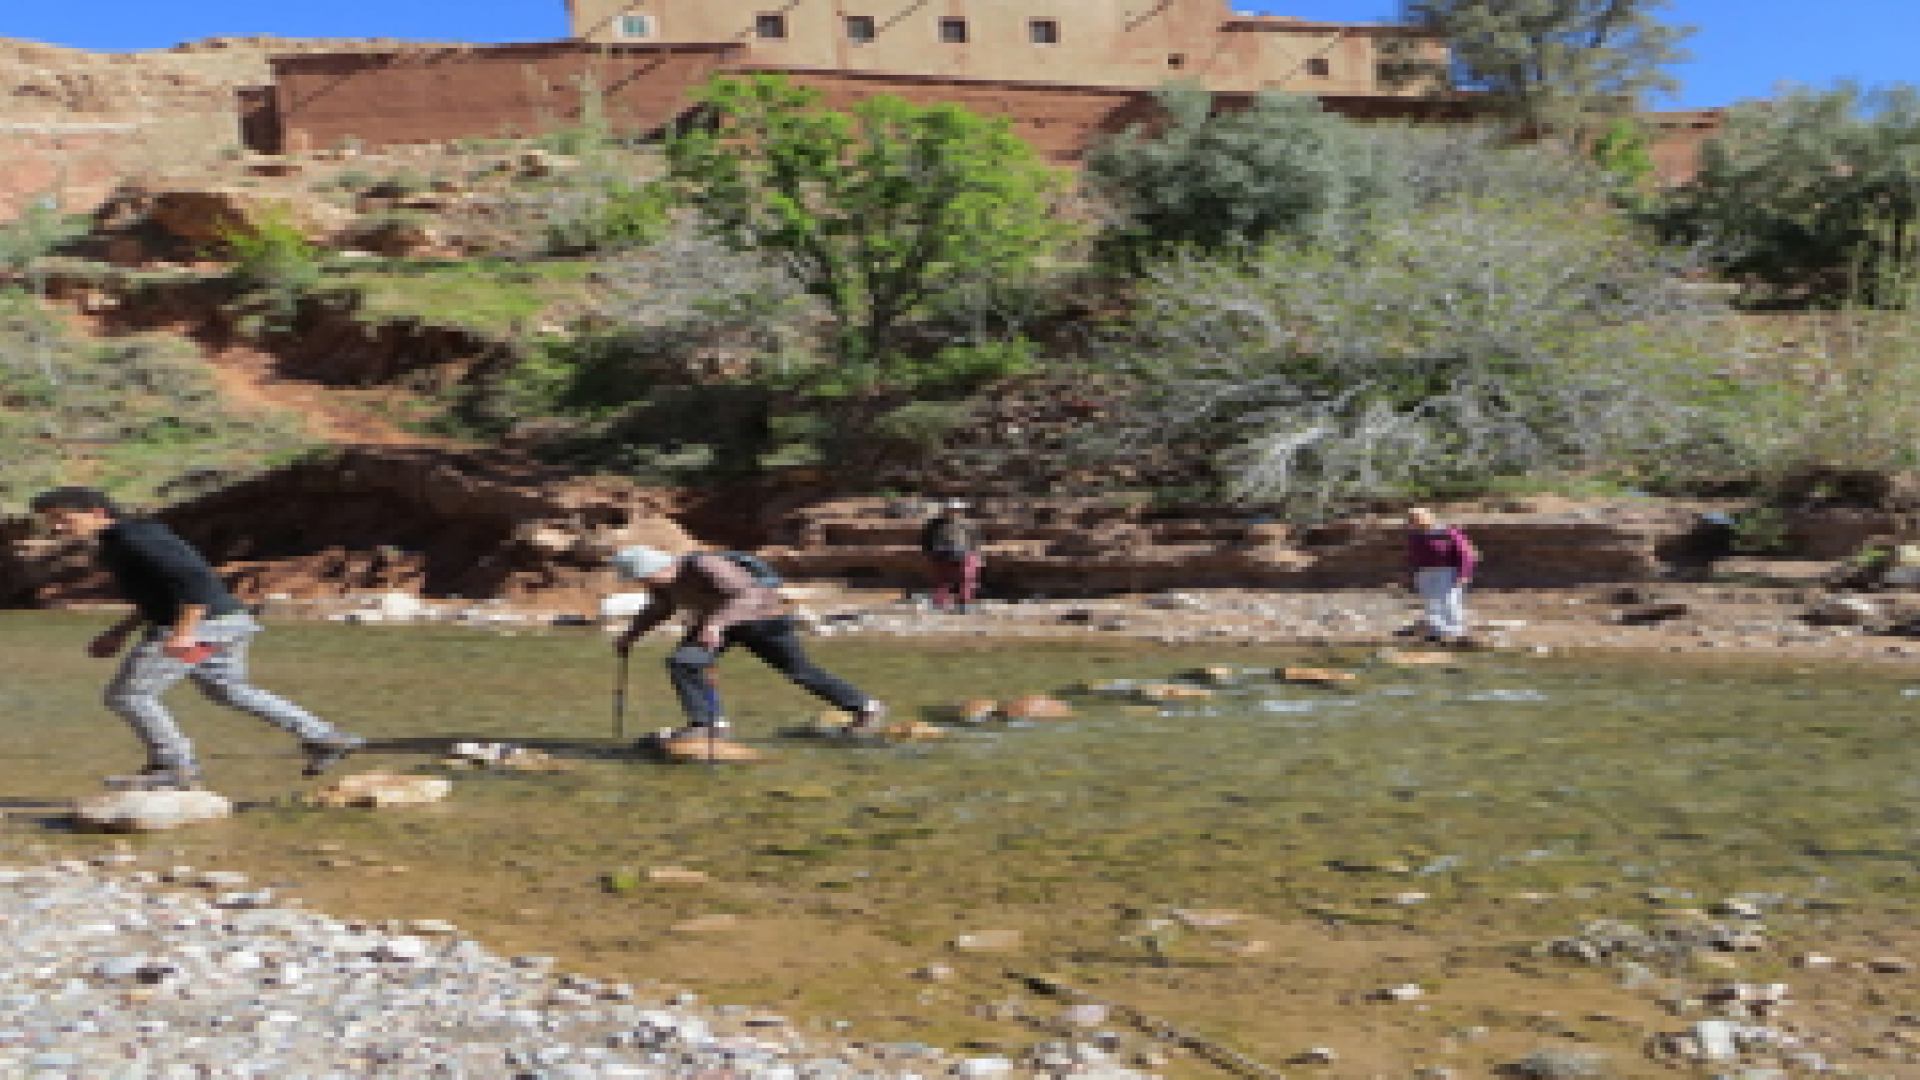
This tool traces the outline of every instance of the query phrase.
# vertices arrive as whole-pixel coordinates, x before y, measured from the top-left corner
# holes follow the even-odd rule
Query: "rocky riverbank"
[[[125,850],[86,860],[0,866],[0,895],[10,960],[0,967],[0,1074],[83,1077],[283,1076],[310,1078],[381,1075],[489,1078],[752,1077],[767,1080],[844,1077],[1069,1075],[1127,1080],[1146,1075],[1124,1067],[1093,1040],[1053,1047],[1029,1060],[958,1056],[920,1044],[862,1044],[786,1017],[703,1007],[697,997],[653,984],[639,987],[555,973],[550,957],[495,955],[445,921],[355,922],[300,910],[237,872],[161,866]]]

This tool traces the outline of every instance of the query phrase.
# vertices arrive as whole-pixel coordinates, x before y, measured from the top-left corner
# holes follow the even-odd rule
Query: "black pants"
[[[667,667],[673,686],[690,726],[708,726],[723,716],[717,689],[709,674],[719,657],[736,644],[814,695],[846,711],[858,711],[870,700],[856,688],[816,666],[806,655],[789,618],[779,618],[734,624],[725,631],[718,649],[709,649],[695,642],[691,634],[668,656]]]

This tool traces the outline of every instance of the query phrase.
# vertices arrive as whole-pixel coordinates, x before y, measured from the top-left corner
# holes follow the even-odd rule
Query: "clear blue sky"
[[[0,0],[0,35],[103,50],[155,48],[205,36],[268,33],[287,36],[387,37],[494,42],[550,39],[566,35],[563,0],[91,0]],[[1824,86],[1847,77],[1870,83],[1920,80],[1920,64],[1912,55],[1920,34],[1920,0],[1841,0],[1826,6],[1791,0],[1677,0],[1665,18],[1701,28],[1689,44],[1697,59],[1676,70],[1686,86],[1677,98],[1652,104],[1669,108],[1716,106],[1745,97],[1766,96],[1780,80]],[[1327,20],[1384,21],[1394,18],[1398,0],[1234,0],[1238,9]]]

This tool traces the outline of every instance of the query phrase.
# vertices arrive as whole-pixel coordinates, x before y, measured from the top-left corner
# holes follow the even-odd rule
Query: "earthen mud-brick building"
[[[1042,81],[1112,87],[1151,87],[1175,78],[1220,91],[1281,90],[1341,94],[1416,94],[1438,86],[1447,59],[1444,45],[1421,30],[1397,25],[1324,23],[1283,16],[1237,14],[1224,0],[598,0],[568,0],[574,40],[604,44],[641,45],[724,43],[747,48],[752,62],[779,66],[981,80]]]

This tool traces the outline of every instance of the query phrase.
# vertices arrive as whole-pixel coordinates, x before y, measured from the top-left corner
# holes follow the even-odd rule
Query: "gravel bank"
[[[497,957],[444,922],[370,923],[338,920],[288,907],[235,872],[143,867],[132,852],[33,866],[30,852],[20,864],[0,865],[0,926],[9,962],[0,968],[0,1075],[86,1078],[280,1077],[295,1080],[376,1076],[508,1078],[682,1077],[725,1078],[1076,1076],[1129,1080],[1147,1075],[1124,1068],[1093,1044],[1061,1044],[1041,1061],[966,1058],[916,1044],[869,1045],[805,1033],[785,1018],[705,1009],[690,997],[553,973],[546,957]]]

